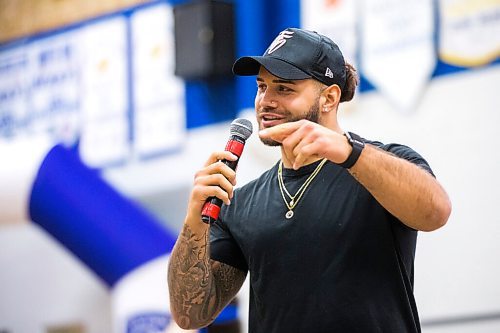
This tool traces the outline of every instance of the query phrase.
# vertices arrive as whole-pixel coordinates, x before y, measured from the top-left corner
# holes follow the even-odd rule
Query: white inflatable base
[[[114,333],[141,332],[156,332],[160,333],[189,332],[197,332],[183,330],[177,326],[171,317],[170,312],[168,287],[167,282],[167,271],[169,255],[165,255],[146,263],[123,277],[116,285],[112,292],[112,309]],[[164,329],[159,330],[160,326]]]

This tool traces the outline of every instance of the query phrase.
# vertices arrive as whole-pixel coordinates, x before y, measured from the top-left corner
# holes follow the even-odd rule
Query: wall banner
[[[174,27],[172,7],[166,4],[160,4],[135,12],[131,17],[132,81],[133,104],[134,116],[133,114],[134,152],[140,157],[147,158],[161,153],[179,148],[183,141],[186,130],[184,81],[174,75],[175,60],[174,55],[175,46],[174,41]]]
[[[436,63],[434,44],[434,13],[432,0],[410,0],[406,1],[390,0],[362,0],[360,8],[361,26],[361,41],[360,45],[361,71],[367,79],[399,109],[403,111],[413,109],[430,78],[434,70]]]
[[[439,0],[440,16],[439,57],[445,62],[454,65],[465,67],[469,67],[482,65],[490,63],[500,57],[500,0]]]
[[[30,79],[29,86],[29,98],[26,102],[29,111],[28,116],[29,124],[27,130],[33,134],[49,133],[52,138],[56,138],[61,142],[71,146],[76,140],[80,132],[79,123],[80,125],[79,113],[81,101],[80,91],[80,71],[79,67],[80,55],[78,49],[77,41],[73,32],[69,32],[36,41],[26,48],[29,55],[29,66],[27,74]]]
[[[338,45],[342,52],[346,61],[355,65],[357,36],[356,31],[356,0],[301,0],[301,16],[302,28],[315,31],[329,37]]]
[[[79,149],[83,160],[90,166],[100,166],[124,161],[128,157],[129,141],[129,124],[128,113],[129,109],[127,93],[127,36],[126,21],[124,17],[118,17],[87,25],[79,33],[79,44],[81,48],[82,87],[80,92],[82,96],[82,132]]]
[[[29,75],[30,63],[28,53],[26,49],[18,48],[0,52],[0,138],[10,138],[15,136],[22,132],[26,132],[30,123],[29,110],[27,103],[29,99],[29,86],[32,78]]]

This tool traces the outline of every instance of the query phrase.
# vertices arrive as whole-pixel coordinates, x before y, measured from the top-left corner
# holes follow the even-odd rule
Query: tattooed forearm
[[[209,228],[200,236],[195,234],[186,223],[181,233],[170,258],[168,277],[170,295],[171,311],[178,324],[183,328],[197,328],[205,326],[212,322],[225,305],[232,299],[243,283],[246,274],[232,267],[209,259]]]
[[[168,280],[170,292],[170,301],[173,314],[177,314],[177,320],[179,325],[184,328],[190,327],[196,323],[203,323],[210,320],[208,312],[208,306],[210,289],[209,288],[211,275],[207,250],[208,248],[208,228],[201,237],[194,234],[187,224],[185,225],[178,239],[170,259],[168,275]]]

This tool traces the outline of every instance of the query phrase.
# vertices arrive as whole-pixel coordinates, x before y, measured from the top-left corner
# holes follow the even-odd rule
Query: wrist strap
[[[354,133],[350,132],[345,132],[344,135],[347,139],[352,148],[351,154],[349,156],[343,163],[337,164],[340,166],[347,169],[351,168],[357,161],[365,145],[363,140],[361,137]]]

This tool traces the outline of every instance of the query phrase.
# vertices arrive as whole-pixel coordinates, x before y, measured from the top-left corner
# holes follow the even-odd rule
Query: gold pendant
[[[286,218],[288,219],[292,218],[294,214],[292,210],[289,210],[285,215]]]

